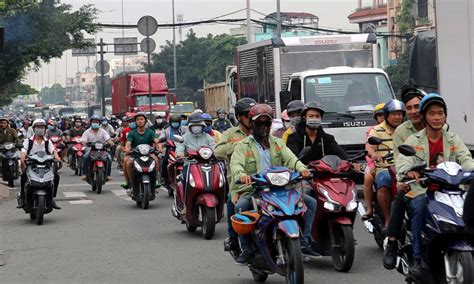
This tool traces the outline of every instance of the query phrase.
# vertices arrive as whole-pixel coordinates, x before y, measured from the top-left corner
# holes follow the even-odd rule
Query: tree
[[[17,82],[8,85],[8,88],[6,88],[5,93],[11,94],[8,96],[0,96],[0,106],[3,105],[9,105],[12,101],[13,98],[18,96],[20,95],[24,96],[38,93],[38,91],[32,88],[28,85]]]
[[[40,99],[43,104],[59,104],[65,102],[66,89],[59,84],[58,83],[54,84],[50,87],[51,88],[45,87],[41,90],[39,95]]]
[[[83,6],[76,11],[72,11],[72,6],[67,4],[55,4],[54,1],[47,0],[40,4],[27,6],[19,10],[14,10],[6,11],[5,22],[5,52],[0,55],[0,96],[13,98],[15,94],[7,92],[12,84],[17,84],[22,78],[28,68],[38,69],[41,65],[41,62],[48,62],[53,58],[61,58],[63,51],[76,47],[81,48],[87,45],[84,41],[84,33],[95,33],[98,29],[94,22],[97,17],[98,10],[91,5],[87,5]]]

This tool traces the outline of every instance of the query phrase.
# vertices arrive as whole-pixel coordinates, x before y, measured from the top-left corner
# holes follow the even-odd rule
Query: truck
[[[236,100],[236,96],[235,92],[236,88],[236,83],[237,65],[227,65],[225,75],[226,81],[218,83],[212,84],[208,83],[205,81],[203,82],[204,104],[204,110],[211,115],[215,115],[218,109],[223,108],[229,113],[233,113]]]
[[[458,0],[454,1],[444,0],[436,0],[436,22],[438,77],[439,92],[446,101],[448,108],[448,114],[447,118],[450,130],[459,135],[470,151],[474,154],[474,72],[473,68],[474,64],[474,2],[471,0]]]
[[[276,38],[237,47],[237,98],[252,97],[258,102],[270,104],[275,109],[275,114],[278,118],[291,100],[302,100],[303,102],[318,101],[326,111],[323,120],[325,131],[335,136],[336,140],[349,154],[353,154],[364,149],[366,130],[375,124],[372,113],[375,105],[382,102],[386,102],[395,97],[387,74],[381,69],[373,68],[378,54],[374,48],[376,44],[376,36],[372,34],[350,34],[346,35],[334,35]]]
[[[148,73],[129,73],[112,79],[112,114],[121,116],[128,112],[149,112],[150,110]],[[168,88],[166,78],[164,73],[151,73],[152,97],[152,112],[164,112],[169,113],[170,106],[176,102],[176,98],[174,94],[170,94]]]

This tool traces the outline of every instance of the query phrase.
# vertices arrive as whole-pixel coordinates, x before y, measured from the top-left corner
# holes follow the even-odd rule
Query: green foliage
[[[395,94],[400,94],[403,86],[408,85],[409,79],[409,56],[407,50],[401,54],[401,56],[397,60],[397,64],[392,65],[385,68],[385,70],[390,79]]]
[[[86,46],[84,42],[84,33],[93,33],[97,31],[97,27],[93,24],[97,17],[98,10],[91,5],[87,5],[83,6],[76,11],[72,11],[72,6],[67,4],[54,4],[54,1],[47,0],[41,4],[28,6],[13,13],[8,13],[5,19],[5,52],[0,55],[0,95],[5,96],[11,95],[5,91],[11,86],[21,80],[28,68],[38,69],[41,65],[41,62],[48,62],[53,58],[60,58],[63,52],[74,47],[80,48]]]
[[[415,24],[414,19],[412,15],[412,9],[414,0],[404,0],[402,4],[401,12],[399,18],[398,16],[397,20],[399,24],[400,32],[402,34],[410,33],[414,30]]]
[[[39,97],[42,103],[45,104],[59,104],[65,102],[66,90],[66,89],[59,84],[55,83],[57,84],[53,84],[50,88],[46,87],[43,88],[40,92]]]
[[[243,40],[225,34],[214,36],[210,34],[206,37],[197,37],[192,29],[187,35],[187,39],[176,45],[178,82],[178,87],[197,90],[202,88],[203,80],[213,83],[221,82],[225,80],[225,67],[230,64],[234,63],[236,48],[239,44],[245,44]],[[166,74],[167,80],[169,86],[174,86],[173,69],[173,47],[171,42],[167,41],[166,45],[162,46],[160,52],[152,55],[152,64],[151,71],[156,72],[162,72]]]
[[[13,98],[18,96],[21,95],[25,96],[26,95],[36,94],[39,92],[31,87],[31,86],[17,82],[8,85],[8,88],[5,89],[4,92],[5,95],[0,96],[0,105],[7,105],[11,103]]]

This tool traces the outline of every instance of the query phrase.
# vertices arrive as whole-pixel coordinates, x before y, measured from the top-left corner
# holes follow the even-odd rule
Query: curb
[[[7,201],[12,199],[14,194],[14,189],[12,188],[10,188],[5,185],[0,183],[0,204],[1,204]]]

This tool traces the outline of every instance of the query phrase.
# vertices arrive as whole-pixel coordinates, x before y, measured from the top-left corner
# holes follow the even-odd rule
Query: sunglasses
[[[263,126],[267,127],[271,127],[272,123],[271,121],[256,121],[254,122],[255,126],[259,127]]]

